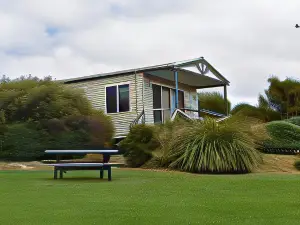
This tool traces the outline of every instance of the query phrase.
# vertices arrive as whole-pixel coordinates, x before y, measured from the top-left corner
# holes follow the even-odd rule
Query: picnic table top
[[[118,153],[118,150],[45,150],[45,153],[52,154],[87,154],[91,153],[96,154],[111,154]]]
[[[60,167],[58,166],[69,167],[98,167],[98,166],[100,167],[108,165],[112,166],[116,166],[121,165],[123,164],[115,163],[56,163],[52,164],[48,164],[48,166],[56,166]]]

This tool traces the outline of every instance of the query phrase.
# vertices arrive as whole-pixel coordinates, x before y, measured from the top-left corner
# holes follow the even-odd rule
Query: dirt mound
[[[47,166],[44,165],[40,162],[35,161],[31,162],[0,162],[0,170],[36,170],[47,169]]]
[[[45,165],[46,161],[44,163],[36,161],[30,162],[1,162],[0,160],[0,170],[48,170],[53,168],[50,166]],[[124,158],[121,156],[115,155],[117,156],[112,156],[110,160],[111,163],[123,163],[124,165]],[[85,157],[85,158],[77,160],[78,162],[85,161],[93,162],[93,160],[99,159],[95,157]],[[49,162],[47,163],[55,162],[55,160],[49,160]],[[76,161],[74,160],[73,160],[71,161]]]
[[[255,172],[260,173],[299,173],[300,175],[300,171],[296,170],[294,166],[294,163],[297,159],[300,160],[300,156],[290,155],[284,155],[268,154],[264,154],[263,156],[263,160],[264,162],[260,166]]]
[[[300,160],[300,156],[286,155],[265,154],[264,153],[263,158],[264,163],[260,165],[258,169],[253,172],[258,173],[285,173],[289,174],[291,173],[296,174],[300,174],[300,171],[296,170],[294,166],[294,163],[297,159]],[[50,170],[53,168],[40,162],[35,161],[33,162],[0,162],[0,170]],[[110,161],[115,162],[124,163],[124,161],[123,157],[119,156],[113,156]]]

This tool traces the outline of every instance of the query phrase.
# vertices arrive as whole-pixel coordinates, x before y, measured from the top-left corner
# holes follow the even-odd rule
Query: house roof
[[[201,63],[205,65],[214,76],[220,80],[217,80],[204,75],[201,75],[209,79],[209,78],[214,80],[217,81],[216,86],[221,85],[229,85],[230,82],[222,75],[209,63],[202,57],[198,57],[200,58],[196,58],[188,60],[180,61],[169,63],[151,66],[145,67],[135,68],[124,70],[112,72],[98,74],[80,77],[62,80],[62,82],[67,83],[71,83],[78,82],[110,76],[135,73],[144,72],[152,72],[166,70],[172,70],[177,69],[180,71],[187,73],[195,74],[199,75],[198,73],[190,71],[184,69],[184,67],[191,66],[195,66]]]

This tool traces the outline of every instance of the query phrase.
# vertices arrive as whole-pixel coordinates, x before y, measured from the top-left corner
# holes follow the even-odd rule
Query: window
[[[122,85],[118,85],[114,86],[106,87],[106,112],[109,113],[113,113],[130,111],[129,92],[129,84],[126,84]]]
[[[125,85],[121,85],[117,86],[119,87],[119,112],[124,112],[129,111],[129,85],[127,84]]]
[[[113,86],[111,87],[107,87],[106,90],[106,101],[107,113],[112,113],[117,112],[117,86]]]

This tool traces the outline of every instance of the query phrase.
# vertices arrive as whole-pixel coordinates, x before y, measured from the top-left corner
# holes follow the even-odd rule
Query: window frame
[[[116,114],[123,113],[132,112],[131,101],[131,82],[118,82],[120,83],[116,83],[105,85],[104,102],[105,100],[105,113],[110,115],[112,114]],[[119,109],[119,86],[123,86],[121,85],[128,85],[129,95],[129,109],[128,111],[120,112]],[[116,94],[117,104],[117,112],[109,113],[107,111],[107,99],[106,101],[107,93],[107,88],[109,87],[113,87],[116,86],[116,90],[117,90]]]

